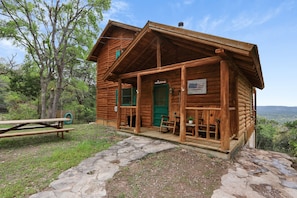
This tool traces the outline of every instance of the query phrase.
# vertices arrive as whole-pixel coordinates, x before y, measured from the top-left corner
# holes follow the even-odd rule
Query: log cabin
[[[252,143],[255,139],[256,111],[256,89],[264,89],[264,83],[257,45],[193,31],[181,28],[148,21],[144,27],[140,28],[114,21],[109,21],[86,59],[97,63],[97,70],[96,123],[115,127],[119,130],[195,146],[199,149],[229,154],[248,142]]]

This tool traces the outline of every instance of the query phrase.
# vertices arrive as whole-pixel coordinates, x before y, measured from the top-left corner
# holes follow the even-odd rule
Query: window
[[[121,50],[116,50],[116,59],[118,59],[118,58],[121,54]]]
[[[121,104],[123,106],[135,106],[136,104],[136,88],[132,87],[133,88],[128,88],[122,89]],[[118,90],[116,90],[116,105],[118,105]]]

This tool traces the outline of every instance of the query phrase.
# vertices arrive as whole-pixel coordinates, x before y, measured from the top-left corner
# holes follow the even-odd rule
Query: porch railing
[[[119,107],[121,112],[120,119],[120,128],[135,128],[136,120],[136,106],[121,106]]]
[[[221,138],[220,123],[221,121],[220,116],[221,108],[219,107],[186,107],[187,118],[187,122],[186,126],[187,130],[191,129],[194,130],[193,133],[189,132],[186,132],[186,138],[193,139],[202,140],[217,143],[221,143]],[[231,107],[229,108],[230,114],[230,118],[234,118],[233,113],[235,113],[235,107]],[[236,132],[230,127],[230,139],[233,139],[232,138]],[[194,123],[192,124],[188,123],[188,119],[190,116],[193,117]],[[230,119],[230,125],[232,125],[231,122],[235,122]],[[204,137],[203,135],[201,136],[200,134],[204,134]]]
[[[214,122],[219,122],[219,114],[221,110],[221,108],[213,107],[186,107],[187,117],[186,131],[187,130],[193,130],[193,132],[192,133],[186,132],[187,135],[186,138],[202,140],[206,140],[218,143],[220,143],[220,138],[218,137],[219,129],[214,127],[220,127],[219,126],[219,124]],[[192,124],[188,122],[190,116],[191,117],[193,118],[193,124]],[[218,134],[214,134],[215,137],[211,139],[211,134],[209,133],[216,133],[216,129]],[[203,128],[203,133],[206,136],[202,136],[200,135],[202,131],[202,126]],[[213,129],[210,129],[210,127],[213,127]],[[213,117],[212,121],[210,118]]]

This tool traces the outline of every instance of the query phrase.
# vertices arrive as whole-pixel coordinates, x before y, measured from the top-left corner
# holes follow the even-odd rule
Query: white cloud
[[[224,23],[225,22],[225,18],[213,19],[212,19],[210,15],[209,15],[202,17],[202,20],[198,21],[197,27],[197,31],[203,32],[206,33],[212,33],[216,31],[220,25]]]
[[[168,3],[169,7],[171,7],[172,10],[177,10],[175,11],[182,10],[186,7],[190,6],[191,5],[196,1],[194,0],[184,0],[182,1],[178,1],[176,2],[170,1],[170,3]]]
[[[264,10],[251,12],[246,12],[240,13],[237,17],[232,20],[231,21],[233,30],[239,30],[244,29],[249,27],[258,26],[264,24],[269,21],[276,17],[283,12],[284,12],[287,10],[292,8],[292,3],[288,3],[284,2],[277,7],[270,9],[269,9],[265,12],[262,11]]]
[[[130,5],[126,2],[122,0],[114,0],[116,1],[112,1],[110,9],[107,12],[103,13],[104,19],[104,26],[107,24],[108,20],[123,21],[127,21],[127,18],[131,20],[128,21],[130,21],[134,18],[130,11]],[[123,19],[124,18],[126,19]]]
[[[183,3],[183,4],[188,5],[190,5],[194,3],[194,0],[184,0]]]

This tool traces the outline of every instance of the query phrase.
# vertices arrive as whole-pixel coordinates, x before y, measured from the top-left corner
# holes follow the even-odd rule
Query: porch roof
[[[251,83],[255,87],[262,89],[264,88],[264,82],[258,52],[257,45],[229,39],[202,33],[189,30],[148,21],[144,27],[121,55],[111,66],[104,75],[104,80],[116,81],[120,74],[128,73],[151,69],[157,67],[157,41],[160,40],[161,62],[162,67],[187,61],[209,57],[216,56],[216,49],[223,49],[228,58],[232,61],[247,78]]]

